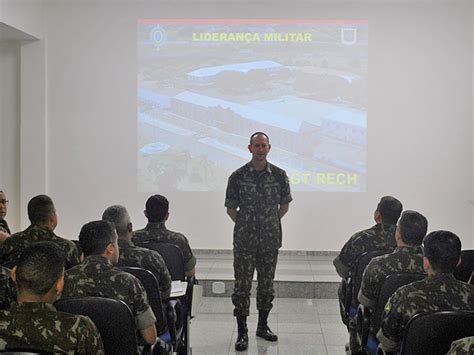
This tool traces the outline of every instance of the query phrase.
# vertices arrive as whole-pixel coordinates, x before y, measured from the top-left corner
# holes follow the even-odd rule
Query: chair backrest
[[[154,274],[150,271],[142,268],[134,267],[120,267],[118,268],[129,273],[136,277],[141,283],[145,289],[148,299],[150,306],[154,313],[157,320],[156,325],[158,334],[160,335],[167,331],[167,326],[161,296],[159,289],[159,283],[156,278]]]
[[[417,314],[411,318],[406,327],[399,354],[436,355],[446,354],[450,348],[452,342],[458,339],[474,335],[474,311],[438,311]]]
[[[382,284],[377,304],[374,309],[371,318],[371,328],[375,333],[380,329],[382,315],[386,304],[388,300],[395,291],[399,288],[412,282],[420,280],[426,277],[426,274],[408,273],[400,273],[387,276]]]
[[[359,257],[356,263],[356,266],[354,270],[351,275],[352,299],[352,305],[358,305],[357,297],[361,286],[362,279],[363,273],[366,267],[373,258],[379,256],[393,252],[393,250],[372,250],[364,253]]]
[[[185,277],[184,258],[181,249],[176,245],[171,243],[151,241],[147,241],[139,245],[156,251],[161,255],[164,260],[166,264],[172,280],[180,280],[184,281]]]
[[[127,305],[122,301],[113,299],[98,297],[83,297],[85,298],[65,299],[61,299],[55,302],[55,307],[60,311],[75,314],[84,315],[90,317],[95,324],[101,336],[106,354],[138,354],[135,321],[131,311]]]
[[[454,270],[454,274],[455,278],[461,281],[468,282],[474,269],[474,250],[462,250],[461,255],[461,263],[457,266],[455,272]]]

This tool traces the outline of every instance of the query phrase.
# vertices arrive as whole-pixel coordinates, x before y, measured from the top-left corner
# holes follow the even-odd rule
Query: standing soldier
[[[268,136],[262,132],[256,132],[250,138],[249,150],[252,155],[251,161],[232,173],[229,179],[226,194],[225,206],[230,217],[235,223],[233,240],[234,268],[235,283],[232,298],[234,306],[234,314],[237,318],[238,330],[238,335],[235,347],[237,351],[247,350],[248,344],[248,339],[246,319],[249,314],[251,284],[255,268],[257,271],[257,308],[259,312],[259,317],[256,335],[268,341],[277,341],[277,335],[273,333],[267,325],[267,321],[274,297],[273,281],[278,257],[278,250],[282,243],[281,218],[288,212],[289,204],[292,200],[288,178],[285,171],[267,161],[267,155],[271,148]]]

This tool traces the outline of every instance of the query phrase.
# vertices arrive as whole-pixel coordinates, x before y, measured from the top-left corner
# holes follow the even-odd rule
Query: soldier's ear
[[[17,266],[14,266],[11,271],[10,274],[11,277],[14,282],[16,282],[16,276]]]
[[[64,287],[64,275],[61,275],[61,277],[59,277],[55,284],[55,289],[56,295],[60,295]]]
[[[130,221],[127,226],[127,230],[130,232],[133,232],[133,225]]]
[[[426,273],[427,272],[428,274],[428,270],[432,269],[431,268],[431,265],[428,258],[425,256],[423,256],[423,267]]]
[[[144,210],[144,214],[147,219],[148,217],[147,212],[148,211]]]

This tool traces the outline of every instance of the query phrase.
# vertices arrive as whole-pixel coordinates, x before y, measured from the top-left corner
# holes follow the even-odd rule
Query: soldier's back
[[[53,305],[40,302],[33,302],[23,303],[13,303],[12,309],[0,311],[0,349],[18,348],[29,349],[36,349],[48,352],[74,354],[104,354],[103,345],[96,327],[92,321],[87,317],[60,312],[56,311]]]

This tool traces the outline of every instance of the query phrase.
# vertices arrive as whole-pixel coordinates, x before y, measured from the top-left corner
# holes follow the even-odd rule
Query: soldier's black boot
[[[259,311],[259,318],[258,325],[256,333],[257,336],[262,338],[268,341],[272,341],[273,342],[278,340],[278,339],[277,335],[273,333],[270,329],[267,324],[268,314],[269,316],[269,311]]]
[[[247,317],[245,316],[237,316],[238,334],[237,339],[235,345],[235,350],[238,351],[243,351],[247,350],[248,346],[248,332],[247,323],[246,321]]]

